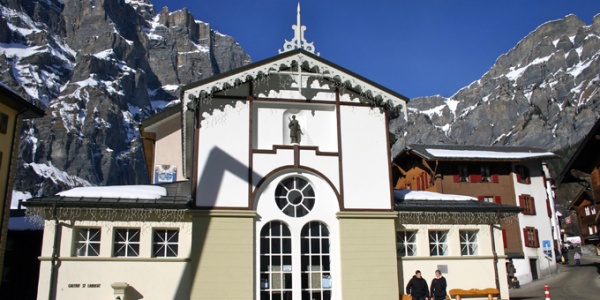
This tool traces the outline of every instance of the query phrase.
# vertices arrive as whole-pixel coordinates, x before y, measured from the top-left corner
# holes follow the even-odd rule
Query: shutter
[[[518,171],[518,169],[516,169],[516,174],[517,182],[521,182],[522,180],[521,175]]]
[[[454,174],[454,182],[460,182],[460,177],[457,173],[455,176]]]
[[[531,177],[528,175],[525,181],[526,184],[530,184],[531,182]]]
[[[499,204],[503,204],[501,202],[501,197],[499,196],[494,196],[494,199],[495,203]]]
[[[536,215],[536,208],[535,201],[533,196],[531,196],[529,197],[530,211],[532,215]]]
[[[484,196],[478,196],[478,200],[481,202],[484,201]]]
[[[499,181],[499,175],[497,174],[492,174],[491,178],[493,183],[498,183]]]
[[[535,246],[537,248],[539,248],[539,239],[538,230],[536,229],[534,229],[534,238],[535,236],[534,240]]]
[[[547,197],[546,202],[548,217],[552,217],[551,205],[549,200]]]
[[[527,228],[523,228],[523,238],[525,246],[528,247],[530,246],[530,241],[528,237],[529,237]]]
[[[482,181],[482,175],[480,174],[474,174],[470,175],[470,182],[477,183],[481,183]]]
[[[504,248],[507,248],[507,238],[506,229],[502,229],[502,236],[503,244]]]
[[[518,196],[519,200],[519,207],[520,205],[521,212],[525,213],[525,208],[526,208],[523,194]]]

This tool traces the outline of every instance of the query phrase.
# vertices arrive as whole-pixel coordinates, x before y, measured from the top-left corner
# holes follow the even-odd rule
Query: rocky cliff
[[[0,80],[46,109],[46,117],[26,122],[20,146],[20,168],[15,184],[15,190],[33,195],[52,195],[59,190],[80,185],[140,184],[148,182],[138,129],[141,120],[159,111],[179,96],[180,86],[250,63],[251,59],[233,39],[212,29],[209,24],[197,20],[185,9],[170,13],[166,7],[157,13],[149,0],[0,0]]]
[[[547,22],[529,34],[512,49],[498,58],[493,66],[478,80],[463,88],[449,98],[435,96],[413,99],[408,103],[409,114],[407,122],[399,119],[391,120],[390,129],[398,141],[392,146],[394,154],[410,143],[535,146],[554,151],[571,147],[586,135],[600,115],[600,15],[595,16],[592,25],[587,25],[574,15],[569,15],[563,19]]]

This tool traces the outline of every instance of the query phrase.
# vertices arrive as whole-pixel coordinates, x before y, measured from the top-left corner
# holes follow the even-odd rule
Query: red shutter
[[[547,209],[548,217],[552,217],[551,205],[548,198],[546,200]]]
[[[454,182],[460,182],[460,177],[457,173],[455,176],[454,174]]]
[[[528,237],[529,237],[527,228],[523,228],[523,238],[525,246],[528,247],[530,246],[530,241]]]
[[[534,240],[536,249],[537,248],[539,248],[539,239],[538,230],[536,229],[534,229],[534,235],[535,239]]]
[[[492,174],[491,178],[493,183],[497,183],[499,182],[499,178],[498,174]]]
[[[520,174],[521,173],[517,172],[516,173],[517,182],[521,182],[522,179]]]
[[[495,203],[500,204],[502,204],[501,199],[501,197],[499,196],[494,196],[494,199]]]
[[[484,201],[484,196],[478,196],[478,200],[481,202]]]
[[[529,175],[526,179],[526,182],[524,183],[529,184],[531,183],[531,179]]]
[[[530,196],[529,199],[530,207],[530,211],[532,215],[536,215],[536,207],[534,197]]]
[[[519,204],[521,211],[522,212],[524,213],[525,208],[526,208],[523,194],[518,196],[519,200]]]
[[[504,248],[507,248],[507,238],[506,229],[502,229],[502,236],[503,244]]]
[[[474,183],[481,183],[482,181],[482,175],[480,174],[474,174],[470,175],[470,181]]]

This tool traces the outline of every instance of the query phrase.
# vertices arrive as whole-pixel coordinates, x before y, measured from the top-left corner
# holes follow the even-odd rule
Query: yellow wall
[[[213,211],[193,212],[192,247],[192,286],[190,299],[253,299],[254,289],[254,221],[257,213],[250,211]]]
[[[11,167],[11,155],[13,143],[13,139],[14,131],[21,129],[14,126],[15,123],[16,111],[0,102],[0,111],[8,116],[8,125],[6,134],[0,133],[0,152],[2,152],[0,167],[0,222],[2,230],[0,233],[0,277],[2,274],[6,242],[7,228],[12,195],[12,186],[14,179],[14,171]],[[7,177],[12,180],[7,181]],[[12,157],[13,161],[15,157]],[[16,150],[14,154],[16,155]]]
[[[384,300],[391,299],[395,300],[399,298],[395,230],[395,225],[397,214],[392,212],[343,212],[338,214],[340,222],[340,237],[342,284],[342,298],[346,300],[357,299],[357,300],[372,299]]]

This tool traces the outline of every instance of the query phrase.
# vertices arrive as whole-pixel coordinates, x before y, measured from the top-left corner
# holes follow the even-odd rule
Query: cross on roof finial
[[[315,48],[312,42],[310,43],[305,40],[304,36],[304,32],[307,26],[301,25],[301,17],[300,2],[298,2],[297,11],[297,21],[296,25],[292,25],[292,29],[294,30],[294,37],[291,41],[285,40],[283,50],[279,50],[279,53],[284,53],[296,49],[301,48],[305,50],[314,54],[315,52]],[[320,55],[317,52],[316,55]]]

